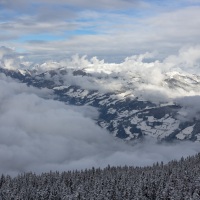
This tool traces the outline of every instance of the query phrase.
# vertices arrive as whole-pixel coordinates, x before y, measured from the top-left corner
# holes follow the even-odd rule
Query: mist
[[[14,176],[19,173],[31,171],[38,173],[46,172],[51,170],[58,171],[81,169],[96,167],[106,167],[108,164],[124,166],[124,165],[143,166],[150,165],[158,161],[162,161],[166,162],[174,159],[178,159],[182,156],[195,155],[200,149],[199,143],[185,142],[173,144],[157,144],[155,140],[148,138],[143,142],[138,144],[130,143],[126,143],[113,137],[105,130],[96,125],[92,118],[98,117],[98,112],[89,107],[78,107],[72,106],[53,100],[46,100],[41,96],[51,95],[51,91],[47,90],[40,90],[35,88],[27,87],[25,84],[19,83],[1,74],[0,77],[0,158],[1,162],[0,169],[0,173],[10,174]]]

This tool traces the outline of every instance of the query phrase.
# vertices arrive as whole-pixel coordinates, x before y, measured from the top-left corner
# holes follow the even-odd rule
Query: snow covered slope
[[[102,68],[101,62],[96,68],[90,64],[81,67],[79,62],[78,66],[58,67],[55,63],[51,65],[51,70],[47,70],[48,63],[39,66],[35,66],[32,70],[11,70],[0,67],[0,72],[19,80],[27,84],[40,88],[48,88],[53,90],[55,94],[55,98],[68,104],[76,105],[80,106],[87,105],[97,108],[99,112],[99,116],[95,121],[100,126],[110,131],[114,136],[127,140],[139,139],[146,135],[163,140],[185,140],[200,141],[200,122],[198,104],[193,107],[193,96],[199,100],[200,88],[200,76],[182,72],[172,71],[160,73],[150,70],[146,72],[133,70],[130,67],[119,71],[120,65],[111,64],[110,68],[104,64]],[[185,100],[186,96],[190,99]]]

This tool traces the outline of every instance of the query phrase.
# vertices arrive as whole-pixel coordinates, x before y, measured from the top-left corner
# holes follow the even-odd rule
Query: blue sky
[[[50,59],[63,58],[76,54],[92,56],[96,56],[108,60],[118,60],[130,55],[148,52],[158,52],[161,57],[172,54],[185,46],[190,46],[199,45],[200,39],[200,0],[168,0],[164,1],[154,0],[149,1],[131,0],[61,0],[57,1],[51,0],[37,0],[33,1],[21,0],[0,0],[0,46],[6,46],[27,54],[35,59],[42,59],[42,55],[46,59]]]

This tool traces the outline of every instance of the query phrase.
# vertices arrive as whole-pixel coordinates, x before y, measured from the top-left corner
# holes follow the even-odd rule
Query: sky
[[[119,62],[128,56],[149,52],[157,52],[159,59],[174,54],[184,47],[198,45],[200,42],[200,0],[168,0],[164,1],[152,0],[92,0],[61,0],[57,1],[49,0],[17,0],[13,1],[9,0],[0,0],[0,46],[5,46],[15,50],[21,54],[25,55],[31,60],[37,61],[46,60],[57,60],[69,57],[75,54],[84,55],[91,57],[96,56],[101,59],[112,62]]]

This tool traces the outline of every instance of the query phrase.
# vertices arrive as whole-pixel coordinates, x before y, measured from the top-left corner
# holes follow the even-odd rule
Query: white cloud
[[[173,68],[178,68],[185,71],[192,72],[194,73],[195,72],[199,73],[200,71],[199,69],[200,65],[200,45],[196,45],[194,46],[188,46],[180,49],[178,55],[172,55],[166,58],[164,61],[168,67]]]
[[[124,1],[118,0],[114,2],[88,1],[62,1],[56,2],[56,9],[53,1],[49,1],[41,7],[39,3],[31,12],[21,12],[14,17],[10,14],[11,18],[5,19],[3,17],[0,27],[2,31],[0,34],[1,45],[10,45],[28,52],[33,59],[41,59],[62,57],[69,56],[78,53],[82,55],[96,56],[110,60],[119,61],[123,57],[148,51],[155,51],[159,52],[162,58],[174,53],[179,49],[186,45],[191,45],[200,44],[199,36],[200,16],[200,8],[198,5],[194,6],[189,6],[175,8],[171,11],[158,7],[153,3],[150,13],[147,15],[144,8],[138,5],[142,1]],[[130,14],[130,12],[117,12],[124,8],[135,8],[136,5],[137,11]],[[76,7],[72,10],[69,6],[60,6],[66,4]],[[107,11],[113,7],[109,5],[114,5],[112,13]],[[46,34],[52,37],[40,37]],[[13,38],[21,40],[11,41]],[[104,9],[99,12],[98,8]],[[18,9],[13,5],[14,9]],[[38,5],[39,9],[36,9]]]
[[[2,46],[1,48],[0,46],[0,63],[1,67],[8,69],[16,69],[20,67],[20,59],[22,57],[18,54],[12,49]]]
[[[90,9],[106,9],[113,10],[117,9],[128,8],[133,7],[131,8],[138,7],[146,7],[148,4],[143,1],[135,0],[112,0],[108,1],[104,0],[92,0],[94,1],[87,0],[81,1],[83,0],[61,0],[58,2],[53,1],[55,0],[35,0],[34,3],[36,3],[38,5],[42,4],[46,6],[52,5],[67,6],[71,6],[81,9],[79,8]],[[6,0],[1,0],[0,3],[0,5],[10,9],[19,10],[20,8],[16,5],[22,5],[24,9],[25,8],[31,5],[30,4],[30,3],[25,0],[16,0],[14,3],[10,0],[4,1]]]
[[[111,137],[109,133],[97,126],[91,119],[85,116],[92,117],[91,112],[84,108],[78,108],[67,106],[63,103],[51,100],[44,100],[36,95],[45,93],[44,91],[28,88],[23,84],[17,83],[2,75],[0,77],[0,154],[1,165],[0,166],[0,173],[7,173],[13,175],[22,172],[33,171],[37,173],[45,172],[51,170],[57,170],[61,171],[66,170],[90,168],[93,166],[98,167],[104,167],[108,164],[113,165],[135,165],[144,166],[159,161],[168,161],[177,158],[194,154],[200,150],[199,145],[192,143],[185,143],[166,145],[168,144],[159,145],[149,138],[146,142],[135,145],[128,145]]]
[[[72,68],[77,69],[83,69],[87,72],[92,74],[93,77],[74,77],[69,73],[65,79],[67,84],[75,84],[87,89],[97,89],[101,90],[105,88],[111,90],[119,90],[117,91],[123,90],[125,86],[129,85],[129,89],[133,90],[135,94],[141,94],[148,96],[147,94],[151,93],[153,97],[154,96],[158,95],[161,99],[165,98],[165,99],[192,95],[190,96],[199,95],[199,86],[192,83],[192,79],[196,80],[199,79],[192,74],[198,75],[200,73],[199,68],[199,61],[200,55],[199,46],[191,46],[186,48],[182,48],[177,55],[171,55],[164,59],[163,61],[155,60],[156,53],[148,53],[127,57],[124,62],[118,63],[108,63],[103,60],[99,60],[95,57],[88,60],[86,56],[80,57],[76,55],[70,60],[64,60],[57,63],[60,67]],[[172,77],[176,78],[184,84],[185,84],[185,88],[178,87],[170,88],[165,81],[165,79],[174,78]],[[98,77],[102,79],[93,78]],[[117,76],[117,79],[113,78]]]
[[[182,106],[181,110],[179,111],[179,115],[176,117],[184,121],[188,121],[186,120],[193,121],[194,119],[199,120],[200,118],[200,108],[199,104],[200,100],[200,95],[195,95],[197,96],[187,96],[175,99],[176,103]]]

